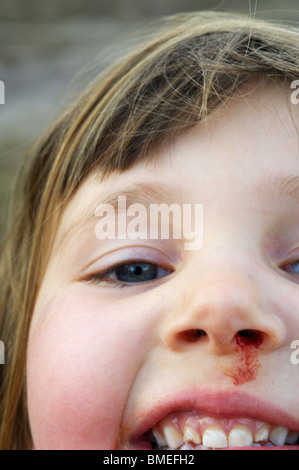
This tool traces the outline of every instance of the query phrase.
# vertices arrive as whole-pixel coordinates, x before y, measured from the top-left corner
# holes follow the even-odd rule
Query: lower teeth
[[[165,447],[160,447],[155,440],[152,444],[153,450],[193,450],[191,451],[198,450],[215,450],[215,448],[207,447],[203,446],[202,444],[198,445],[192,444],[194,443],[188,443],[190,442],[185,443],[177,449],[172,449],[171,447],[163,446]],[[254,442],[251,447],[275,447],[277,446],[270,441],[266,441],[268,442]],[[298,443],[293,445],[298,445],[299,443],[298,441]],[[291,444],[284,444],[286,446]]]
[[[172,413],[168,415],[155,425],[147,435],[151,441],[153,450],[206,450],[236,448],[265,447],[265,448],[274,447],[299,445],[299,432],[287,429],[286,427],[269,423],[259,422],[250,418],[221,418],[217,419],[207,416],[201,416],[199,413],[191,411],[186,411],[179,413]]]

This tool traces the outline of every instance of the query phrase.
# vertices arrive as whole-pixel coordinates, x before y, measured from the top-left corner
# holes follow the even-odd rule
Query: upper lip
[[[191,389],[193,390],[184,390],[172,396],[167,397],[161,402],[156,403],[145,413],[135,429],[132,441],[140,438],[165,416],[174,411],[185,410],[193,410],[200,413],[216,417],[250,417],[257,420],[278,425],[283,426],[293,431],[299,431],[299,421],[293,418],[293,416],[280,408],[263,400],[257,398],[249,394],[237,391],[218,391]]]

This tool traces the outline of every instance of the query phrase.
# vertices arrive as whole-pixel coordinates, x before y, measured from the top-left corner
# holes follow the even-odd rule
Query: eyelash
[[[173,270],[162,266],[155,263],[144,260],[128,260],[128,261],[117,264],[103,271],[98,272],[92,275],[85,280],[95,284],[103,284],[110,287],[129,288],[146,284],[152,283],[162,278],[167,276],[173,272]],[[121,281],[117,279],[113,279],[109,277],[112,273],[116,273],[117,269],[126,266],[131,266],[135,264],[156,266],[159,269],[166,270],[164,271],[168,273],[164,275],[166,276],[161,276],[154,279],[144,281],[134,282],[127,282]],[[299,275],[299,269],[297,273],[287,268],[299,265],[299,259],[298,261],[294,261],[281,267],[287,273],[293,275]]]
[[[155,263],[144,260],[128,260],[128,261],[116,264],[103,271],[98,272],[92,275],[85,280],[97,284],[103,284],[107,286],[123,288],[128,287],[134,287],[138,285],[142,285],[151,283],[156,281],[172,273],[173,270],[162,266]],[[168,273],[163,276],[157,277],[157,278],[144,281],[134,282],[127,282],[121,281],[117,279],[113,279],[109,277],[112,273],[116,273],[117,269],[123,267],[128,266],[139,265],[145,265],[157,267],[157,269],[163,270]]]
[[[299,265],[299,259],[298,261],[294,261],[283,266],[284,271],[290,274],[295,274],[293,275],[299,274],[299,271],[295,273],[288,269],[286,268],[288,267],[296,265]]]

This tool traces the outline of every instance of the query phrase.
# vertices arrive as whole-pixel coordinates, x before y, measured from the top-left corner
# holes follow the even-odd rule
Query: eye
[[[114,278],[119,281],[123,282],[132,283],[147,282],[164,276],[170,273],[165,269],[157,265],[145,262],[133,262],[135,263],[130,263],[119,266],[114,269],[111,274],[111,278]]]
[[[105,271],[94,274],[88,279],[98,283],[105,282],[112,284],[124,286],[139,284],[151,281],[164,277],[170,274],[173,271],[153,263],[141,261],[135,261],[133,262],[125,263],[112,267]]]
[[[291,274],[299,274],[299,261],[295,261],[295,262],[288,264],[283,267],[285,271]]]

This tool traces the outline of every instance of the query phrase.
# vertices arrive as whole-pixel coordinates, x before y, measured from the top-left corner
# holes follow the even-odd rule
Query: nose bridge
[[[224,322],[228,325],[234,322],[238,319],[240,323],[246,323],[249,312],[250,316],[254,316],[254,307],[262,306],[262,298],[256,280],[240,270],[240,269],[231,265],[227,268],[220,268],[218,273],[216,269],[204,276],[201,283],[194,283],[189,292],[189,306],[196,316],[202,311],[205,311],[204,317],[206,322],[211,324],[215,323],[215,329],[220,323]]]
[[[185,282],[185,290],[176,312],[168,326],[168,344],[175,349],[185,349],[195,342],[208,344],[210,351],[215,354],[227,354],[235,347],[236,335],[246,335],[259,343],[263,342],[263,349],[276,348],[283,341],[284,329],[279,319],[270,314],[267,310],[263,289],[258,277],[254,277],[250,267],[245,268],[241,262],[224,263],[224,258],[217,263],[211,264],[204,274],[200,274],[200,267],[190,278],[190,282]]]

